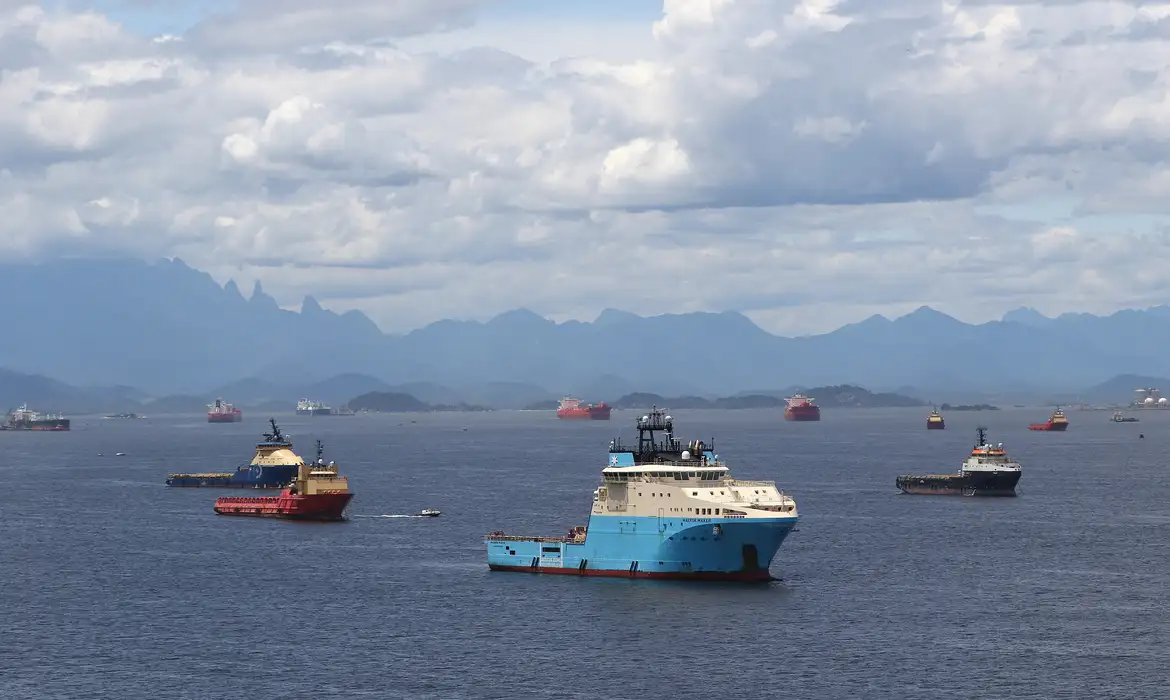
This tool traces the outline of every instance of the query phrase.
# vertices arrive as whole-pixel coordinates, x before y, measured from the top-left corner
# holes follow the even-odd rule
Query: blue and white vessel
[[[298,477],[298,471],[304,460],[292,450],[292,441],[281,432],[274,420],[270,419],[272,432],[264,435],[265,439],[256,445],[256,452],[250,464],[238,467],[235,472],[211,473],[176,473],[167,475],[166,485],[173,487],[207,487],[281,489]],[[321,462],[321,449],[318,441],[318,462]]]
[[[576,526],[565,537],[523,537],[494,532],[485,538],[489,569],[497,571],[640,578],[756,581],[772,580],[769,568],[779,547],[798,522],[797,504],[771,481],[749,481],[733,478],[728,467],[713,451],[713,445],[694,440],[685,446],[674,437],[672,417],[656,408],[637,420],[638,446],[626,447],[616,440],[610,444],[609,465],[602,470],[603,483],[596,489],[587,526]]]
[[[324,416],[331,415],[332,411],[329,406],[321,402],[303,398],[298,401],[296,409],[296,415]]]

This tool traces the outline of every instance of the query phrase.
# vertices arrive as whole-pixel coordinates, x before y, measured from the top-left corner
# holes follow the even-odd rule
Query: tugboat
[[[559,419],[609,420],[611,415],[611,407],[604,402],[597,404],[582,404],[581,400],[573,397],[565,397],[560,400],[556,414]]]
[[[713,452],[714,446],[697,440],[684,445],[674,435],[672,417],[656,408],[637,419],[638,446],[626,446],[616,439],[610,443],[608,466],[602,470],[602,483],[593,493],[588,525],[574,527],[563,537],[510,536],[499,530],[485,537],[489,570],[496,571],[633,578],[676,579],[760,582],[772,580],[769,567],[779,547],[798,522],[796,503],[771,481],[744,481],[733,478],[727,465]]]
[[[927,430],[940,430],[945,429],[945,422],[943,416],[935,410],[932,410],[927,419]]]
[[[1122,412],[1116,411],[1111,418],[1111,422],[1122,423],[1134,423],[1139,422],[1139,419],[1135,417],[1131,417],[1123,416]]]
[[[69,431],[71,427],[71,420],[58,414],[44,414],[28,409],[26,404],[22,404],[16,409],[9,412],[4,423],[0,424],[0,430],[58,431]]]
[[[324,463],[322,442],[317,440],[317,458],[313,464],[300,463],[296,479],[277,496],[265,497],[219,497],[213,509],[216,514],[250,517],[262,517],[319,521],[344,521],[344,511],[354,494],[348,489],[347,477],[339,475],[335,462]]]
[[[979,426],[977,442],[958,473],[945,475],[904,475],[896,477],[896,485],[903,493],[923,495],[1006,496],[1015,496],[1015,488],[1021,476],[1021,465],[1008,458],[1002,444],[992,445],[986,442],[986,429]]]
[[[787,405],[784,412],[784,419],[790,421],[799,421],[803,422],[820,420],[820,408],[813,403],[814,399],[798,393],[791,397],[786,399]]]
[[[1068,426],[1068,421],[1066,416],[1062,410],[1058,407],[1046,422],[1041,424],[1029,424],[1029,430],[1036,431],[1065,431]]]
[[[304,464],[303,459],[292,451],[292,442],[287,436],[283,435],[274,420],[270,418],[271,432],[264,435],[264,440],[256,445],[256,453],[249,465],[241,466],[233,473],[177,473],[168,475],[165,485],[176,487],[214,487],[280,489],[297,477],[299,467]]]

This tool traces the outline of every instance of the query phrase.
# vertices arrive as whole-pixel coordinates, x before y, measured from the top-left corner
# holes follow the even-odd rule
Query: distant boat
[[[330,407],[322,402],[309,400],[303,398],[298,401],[296,408],[296,414],[301,415],[310,415],[315,416],[332,415],[332,411]]]
[[[256,444],[256,452],[250,464],[238,467],[235,472],[203,473],[173,473],[168,475],[165,485],[173,487],[218,487],[272,489],[281,488],[297,478],[299,467],[305,463],[294,451],[291,439],[280,431],[274,420],[270,419],[272,431],[264,435],[264,440]],[[320,442],[318,442],[318,455],[320,459]]]
[[[787,405],[784,411],[784,419],[789,421],[808,422],[820,420],[820,408],[813,403],[815,399],[798,393],[786,400]]]
[[[220,398],[217,398],[214,403],[208,405],[207,419],[209,423],[232,423],[242,421],[242,411],[230,403],[224,401]]]
[[[927,419],[927,429],[936,430],[945,429],[945,421],[942,415],[935,410],[932,410]]]
[[[1046,422],[1041,424],[1033,424],[1029,425],[1029,430],[1036,431],[1065,431],[1068,426],[1068,421],[1066,416],[1060,408],[1057,408]]]
[[[986,428],[980,426],[977,430],[978,438],[967,460],[962,463],[959,472],[949,474],[901,475],[896,478],[896,485],[903,493],[925,495],[998,496],[1014,496],[1016,486],[1022,473],[1020,464],[1007,456],[1002,443],[994,444],[986,442]]]
[[[115,414],[105,415],[101,418],[105,420],[118,419],[145,419],[146,416],[133,413],[119,413]]]
[[[1139,419],[1135,417],[1128,417],[1124,416],[1119,410],[1112,415],[1111,422],[1124,423],[1134,423],[1139,422]]]
[[[19,408],[12,411],[8,414],[5,422],[0,425],[0,430],[60,431],[69,431],[71,427],[71,420],[58,414],[44,414],[28,409],[26,404],[21,404]]]
[[[347,477],[341,476],[335,463],[330,461],[327,465],[322,456],[323,450],[321,442],[317,441],[317,460],[311,463],[302,462],[298,465],[295,480],[285,486],[279,495],[267,497],[243,497],[221,496],[216,501],[212,510],[217,514],[231,516],[276,518],[319,521],[336,521],[344,519],[344,511],[354,495],[348,487]]]
[[[582,404],[581,400],[573,397],[564,397],[560,401],[556,414],[559,419],[610,420],[611,407],[604,402],[597,404]]]
[[[418,513],[418,517],[437,517],[441,514],[439,510],[435,509],[423,509]]]

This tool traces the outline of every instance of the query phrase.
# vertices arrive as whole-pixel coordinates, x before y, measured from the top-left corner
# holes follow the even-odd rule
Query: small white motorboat
[[[418,517],[437,517],[440,515],[440,511],[436,509],[424,509],[417,513]]]

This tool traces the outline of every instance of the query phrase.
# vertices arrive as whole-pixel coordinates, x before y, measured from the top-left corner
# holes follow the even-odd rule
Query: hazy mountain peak
[[[243,300],[243,296],[238,286],[233,279],[229,279],[225,285],[224,290],[230,298],[235,299]]]
[[[965,325],[959,320],[944,313],[934,309],[929,306],[924,305],[910,313],[898,318],[894,323],[898,325],[932,325],[936,326],[944,324],[953,325]]]
[[[861,321],[843,326],[832,333],[851,332],[868,332],[891,326],[894,323],[890,319],[880,314],[874,314]]]
[[[275,299],[265,293],[259,280],[256,280],[249,302],[259,307],[275,309],[279,307]]]
[[[630,312],[609,308],[602,310],[593,323],[596,325],[607,325],[618,324],[630,321],[640,320],[640,317]]]
[[[301,315],[315,315],[324,313],[324,309],[319,304],[312,295],[306,295],[302,301],[301,310]]]
[[[487,323],[490,325],[536,325],[534,324],[547,325],[552,324],[552,322],[530,310],[525,308],[520,308],[501,313],[493,318]]]
[[[1038,326],[1049,322],[1052,320],[1031,307],[1021,307],[1003,314],[1002,321],[1006,323],[1014,323],[1031,326]]]

